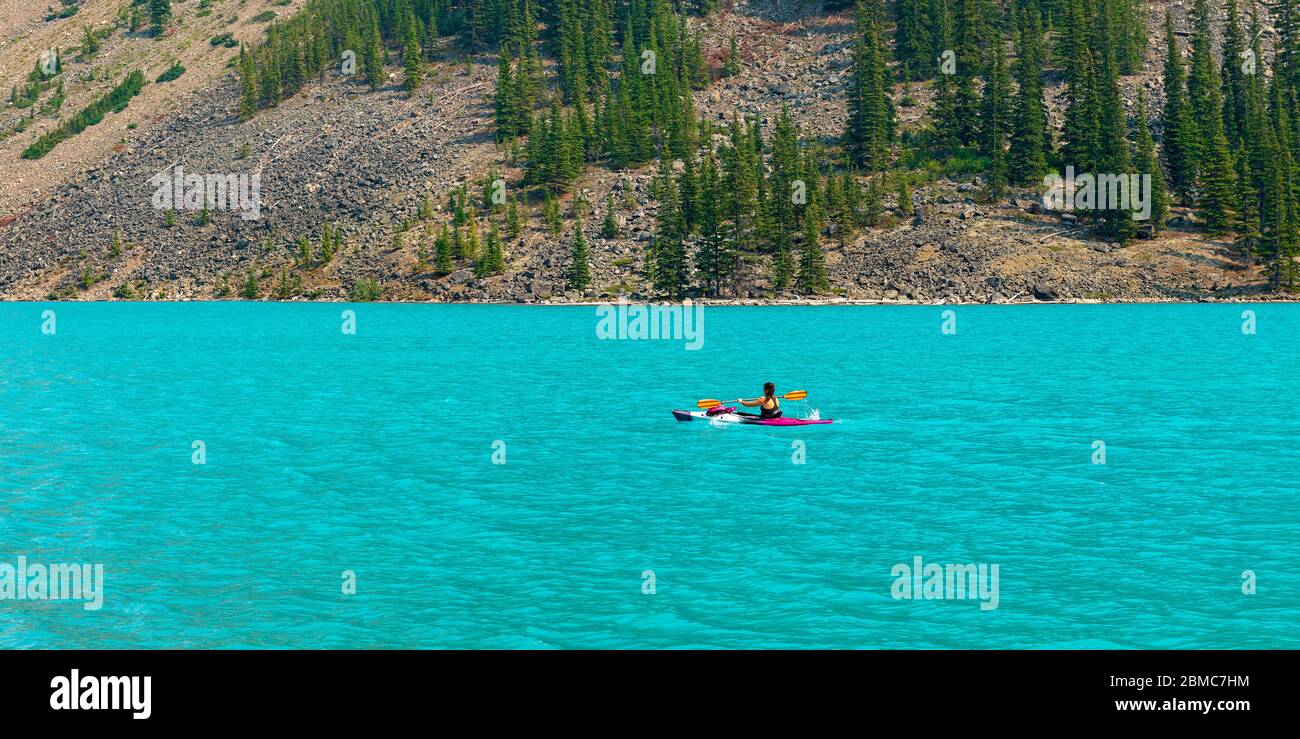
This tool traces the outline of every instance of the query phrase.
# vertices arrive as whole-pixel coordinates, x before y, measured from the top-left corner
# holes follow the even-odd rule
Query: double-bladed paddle
[[[728,401],[724,401],[713,399],[700,399],[696,405],[702,409],[708,409],[723,405]],[[787,400],[802,400],[806,398],[808,394],[806,390],[797,390],[776,397]]]

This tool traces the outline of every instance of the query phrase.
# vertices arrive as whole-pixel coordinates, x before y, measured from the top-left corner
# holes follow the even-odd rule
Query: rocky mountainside
[[[235,50],[207,40],[230,27],[239,40],[255,40],[264,26],[251,21],[259,12],[292,12],[294,5],[214,0],[214,13],[199,17],[193,0],[175,6],[182,20],[172,40],[140,38],[121,30],[105,39],[97,61],[68,61],[68,77],[91,77],[65,102],[65,115],[112,85],[89,70],[145,67],[151,84],[130,104],[33,163],[18,156],[53,119],[0,141],[0,155],[16,174],[0,193],[0,299],[234,299],[240,297],[345,300],[370,284],[387,300],[558,302],[649,296],[643,265],[658,209],[650,190],[656,167],[617,172],[591,167],[561,204],[568,220],[559,238],[547,228],[540,204],[528,210],[520,238],[507,240],[505,273],[478,279],[468,267],[441,274],[430,267],[435,233],[449,218],[448,193],[499,176],[513,187],[520,175],[507,148],[493,142],[493,89],[498,65],[494,54],[467,55],[451,38],[415,94],[400,90],[401,68],[389,67],[391,82],[375,92],[352,76],[330,73],[294,97],[243,122],[238,115],[239,84],[228,63]],[[1174,226],[1158,238],[1118,244],[1090,240],[1090,231],[1065,216],[1043,213],[1038,193],[1023,191],[995,204],[982,201],[979,178],[939,177],[915,188],[915,212],[907,216],[891,192],[884,203],[893,212],[883,225],[851,236],[828,233],[825,239],[832,292],[818,300],[997,302],[1036,300],[1181,300],[1286,298],[1268,293],[1265,275],[1246,264],[1234,244],[1203,238],[1185,212],[1175,212]],[[695,93],[698,112],[720,122],[742,111],[769,128],[787,107],[804,137],[832,141],[843,128],[853,18],[792,0],[753,0],[695,20],[708,59],[717,65],[733,35],[741,46],[741,71]],[[246,220],[238,211],[160,211],[151,177],[179,166],[188,172],[260,175],[260,217]],[[589,244],[593,286],[582,293],[565,289],[573,225],[580,221]],[[48,42],[48,23],[36,20],[3,27],[13,37],[0,54],[25,58]],[[922,126],[929,93],[923,84],[899,84],[895,92],[901,128]],[[755,258],[728,300],[787,300],[769,290],[762,258]],[[1126,96],[1140,86],[1156,99],[1160,53],[1152,44],[1144,73],[1123,80]],[[609,195],[616,205],[617,238],[602,238],[601,222]],[[330,259],[303,258],[302,241],[314,250],[323,237],[339,243]],[[85,0],[86,12],[111,24],[113,4]],[[175,82],[152,82],[176,58],[188,71]],[[11,85],[31,67],[26,61],[6,70]],[[1164,3],[1151,3],[1152,28],[1162,23]],[[22,115],[6,108],[4,126]]]

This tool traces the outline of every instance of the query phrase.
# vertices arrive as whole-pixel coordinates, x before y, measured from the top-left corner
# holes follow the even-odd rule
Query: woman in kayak
[[[759,419],[771,419],[780,418],[782,414],[775,392],[774,382],[766,382],[763,387],[764,397],[751,400],[737,399],[737,402],[747,407],[760,407]],[[741,415],[755,415],[742,413]]]

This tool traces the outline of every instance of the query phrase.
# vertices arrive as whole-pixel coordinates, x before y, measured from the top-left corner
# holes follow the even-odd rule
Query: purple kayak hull
[[[709,420],[716,418],[720,420],[748,425],[777,426],[796,426],[829,424],[833,423],[833,419],[809,419],[787,418],[763,419],[737,414],[721,414],[712,418],[700,412],[695,412],[680,410],[671,410],[677,421],[688,422],[696,419]]]
[[[773,426],[800,426],[807,425],[828,424],[833,423],[833,419],[808,419],[786,418],[760,419],[753,421],[745,421],[744,423],[756,425]]]

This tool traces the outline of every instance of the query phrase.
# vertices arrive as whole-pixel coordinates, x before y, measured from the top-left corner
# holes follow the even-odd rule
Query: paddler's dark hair
[[[764,392],[765,396],[769,398],[773,397],[775,392],[775,388],[774,383],[770,382],[766,382],[763,387]]]

